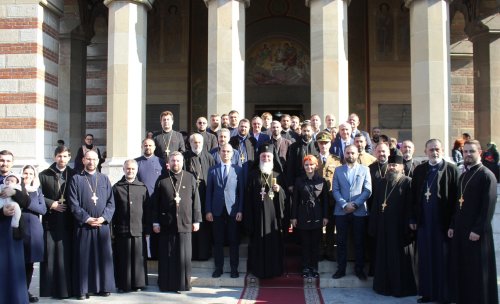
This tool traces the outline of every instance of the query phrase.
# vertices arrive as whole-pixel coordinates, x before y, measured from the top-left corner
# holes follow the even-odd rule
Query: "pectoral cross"
[[[93,201],[95,206],[97,203],[98,197],[97,197],[95,192],[93,192],[93,196],[91,198]]]
[[[59,200],[59,202],[60,204],[64,204],[65,200],[63,195],[62,194]]]
[[[385,200],[382,205],[382,212],[384,212],[384,211],[387,206],[387,204]]]
[[[271,189],[270,188],[268,195],[271,200],[273,200],[274,196],[274,191]]]
[[[245,161],[245,157],[243,153],[240,155],[240,159],[242,163]]]
[[[264,201],[264,198],[267,193],[265,191],[265,187],[262,187],[261,190],[260,194],[261,196],[261,200]]]
[[[132,203],[134,202],[130,201],[130,205],[134,204]]]
[[[430,189],[431,188],[427,187],[427,190],[424,195],[425,195],[427,203],[428,201],[429,203],[429,199],[431,195]]]
[[[462,208],[463,203],[464,201],[463,196],[462,194],[459,200],[458,200],[460,205],[459,206],[461,210]]]
[[[165,151],[166,155],[168,156],[170,152],[170,150],[167,146],[167,149]]]
[[[179,204],[181,200],[181,196],[180,198],[179,193],[176,193],[176,195],[174,199],[176,203],[176,205],[180,205]]]

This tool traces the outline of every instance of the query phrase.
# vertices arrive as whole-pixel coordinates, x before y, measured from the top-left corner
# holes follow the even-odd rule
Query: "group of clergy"
[[[318,261],[324,257],[338,262],[333,278],[338,279],[346,275],[348,234],[352,227],[355,256],[355,275],[365,281],[365,254],[371,259],[368,275],[374,275],[373,288],[377,293],[399,297],[419,294],[418,302],[498,303],[495,256],[491,223],[496,200],[496,181],[492,173],[480,163],[481,145],[473,139],[464,144],[464,161],[467,171],[460,175],[455,165],[443,159],[443,149],[438,139],[430,139],[425,146],[427,161],[420,163],[413,159],[414,144],[406,139],[399,150],[379,137],[371,139],[367,132],[359,130],[359,116],[353,113],[346,122],[336,125],[335,115],[325,116],[326,128],[322,130],[319,114],[301,123],[285,113],[278,122],[268,113],[249,119],[240,119],[237,110],[225,115],[211,115],[209,124],[204,116],[197,119],[195,132],[185,139],[181,133],[173,130],[174,116],[170,111],[160,113],[161,131],[150,134],[142,143],[143,156],[124,162],[122,179],[112,186],[107,176],[98,171],[99,155],[92,148],[82,155],[83,170],[76,172],[67,165],[71,157],[68,147],[58,146],[54,154],[54,163],[39,175],[48,211],[44,217],[45,260],[41,264],[40,295],[58,298],[75,297],[82,300],[92,295],[107,296],[117,288],[119,292],[143,290],[147,285],[147,257],[158,259],[158,283],[160,290],[177,292],[191,290],[191,260],[207,260],[214,256],[213,278],[221,277],[226,270],[232,278],[238,278],[240,229],[249,237],[247,271],[260,279],[281,276],[284,270],[284,238],[287,233],[296,233],[301,243],[303,277],[319,278]],[[224,246],[229,243],[229,269],[224,270]],[[5,218],[12,216],[11,210],[4,209],[0,214],[1,229]],[[9,247],[12,241],[1,236],[0,242]],[[0,154],[0,170],[2,174],[2,158]],[[20,195],[16,192],[2,195]]]

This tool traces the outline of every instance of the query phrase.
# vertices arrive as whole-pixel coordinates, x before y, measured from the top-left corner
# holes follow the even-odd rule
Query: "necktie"
[[[223,175],[223,179],[226,179],[228,174],[228,170],[227,165],[224,165]]]

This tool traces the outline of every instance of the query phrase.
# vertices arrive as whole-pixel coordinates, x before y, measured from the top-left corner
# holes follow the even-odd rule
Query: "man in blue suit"
[[[371,176],[368,167],[362,165],[357,162],[358,154],[358,150],[356,146],[352,145],[347,145],[344,152],[345,165],[336,168],[333,179],[333,194],[336,204],[334,212],[337,234],[337,270],[333,276],[334,280],[345,276],[347,253],[347,237],[350,224],[353,228],[356,260],[355,265],[355,273],[360,280],[366,280],[366,276],[364,272],[364,243],[366,222],[368,214],[366,203],[371,194]]]
[[[221,276],[223,272],[224,257],[223,250],[226,232],[228,236],[230,248],[230,256],[231,278],[235,278],[239,277],[238,269],[239,257],[239,223],[242,219],[244,188],[242,168],[231,163],[231,159],[233,155],[233,148],[229,143],[221,146],[219,151],[221,163],[210,168],[208,174],[206,197],[206,221],[213,222],[214,250],[214,256],[215,270],[211,276],[217,278]]]

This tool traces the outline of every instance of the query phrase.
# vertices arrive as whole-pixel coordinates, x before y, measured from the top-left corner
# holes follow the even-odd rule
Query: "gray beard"
[[[271,162],[264,162],[266,163],[260,162],[259,165],[259,169],[260,169],[262,173],[267,174],[271,174],[273,169],[273,163]]]
[[[203,147],[202,147],[198,149],[192,149],[192,153],[193,152],[197,155],[199,155],[202,151]]]

